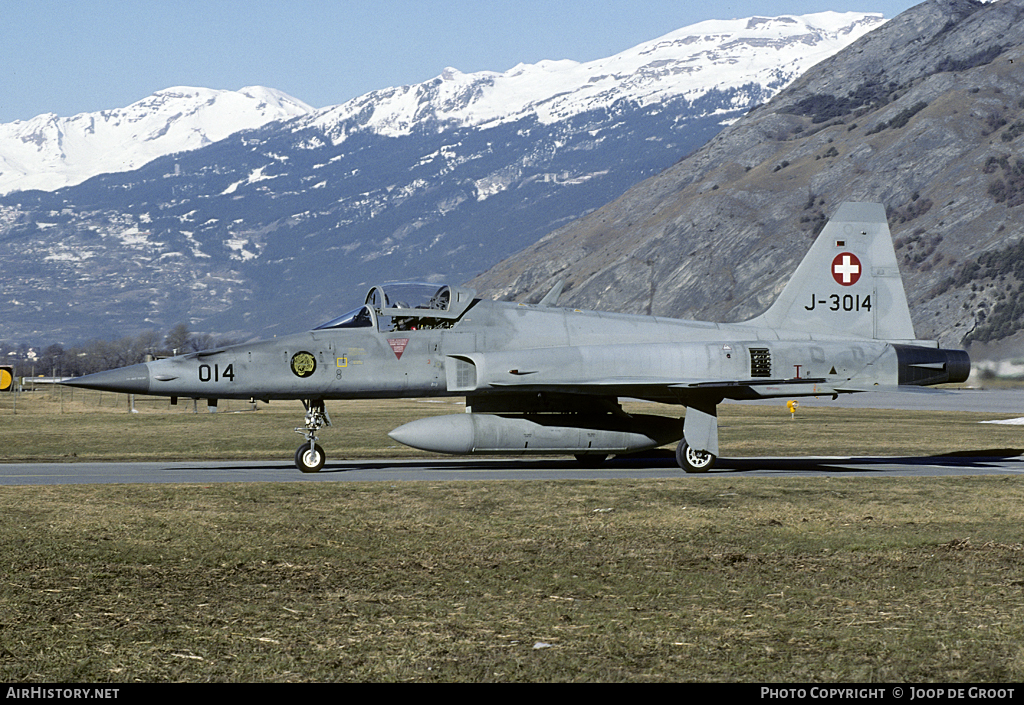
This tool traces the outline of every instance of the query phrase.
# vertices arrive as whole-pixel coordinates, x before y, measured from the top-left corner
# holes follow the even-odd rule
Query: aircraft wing
[[[578,382],[553,383],[511,382],[492,382],[489,387],[510,392],[550,393],[582,395],[631,397],[653,400],[685,401],[687,397],[699,397],[716,396],[726,399],[745,400],[778,396],[813,395],[830,396],[837,391],[823,378],[765,379],[708,380],[698,379],[653,379],[649,377],[623,378],[614,377]]]

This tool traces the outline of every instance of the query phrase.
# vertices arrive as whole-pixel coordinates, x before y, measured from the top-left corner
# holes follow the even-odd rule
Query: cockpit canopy
[[[451,328],[475,300],[475,289],[425,283],[388,283],[372,287],[366,297],[364,306],[318,326],[314,330],[373,327],[375,322],[380,331]]]

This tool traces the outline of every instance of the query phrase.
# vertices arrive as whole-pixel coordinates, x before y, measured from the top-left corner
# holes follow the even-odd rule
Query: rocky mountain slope
[[[918,336],[951,345],[1018,340],[1024,320],[1021,285],[1024,280],[1024,158],[1024,0],[1001,0],[988,5],[966,0],[929,0],[892,20],[815,67],[765,105],[756,108],[680,163],[632,188],[618,200],[554,232],[470,282],[480,290],[523,300],[565,279],[567,305],[710,320],[739,321],[763,311],[776,296],[822,226],[843,200],[879,201],[886,204]]]
[[[6,307],[0,338],[71,342],[98,336],[123,336],[184,321],[195,329],[239,336],[302,330],[358,304],[368,283],[395,279],[464,281],[556,228],[596,209],[700,146],[755,104],[765,101],[815,63],[882,23],[879,15],[824,13],[805,17],[763,18],[697,24],[599,62],[547,62],[496,73],[462,74],[450,69],[425,84],[381,90],[339,106],[236,134],[197,150],[164,156],[130,172],[105,174],[57,192],[23,191],[0,197],[0,240],[7,254],[0,295]]]

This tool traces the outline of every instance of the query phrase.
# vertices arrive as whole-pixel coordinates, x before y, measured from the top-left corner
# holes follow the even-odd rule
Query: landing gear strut
[[[326,456],[321,446],[315,441],[319,440],[315,434],[322,428],[331,426],[330,418],[326,410],[323,400],[303,400],[303,404],[306,409],[305,425],[294,430],[305,436],[306,442],[297,449],[295,456],[295,463],[298,469],[305,473],[318,473],[325,464]]]
[[[675,454],[678,465],[687,473],[706,473],[713,467],[719,451],[717,406],[723,399],[715,397],[698,397],[689,401],[684,421],[684,437],[679,443]]]

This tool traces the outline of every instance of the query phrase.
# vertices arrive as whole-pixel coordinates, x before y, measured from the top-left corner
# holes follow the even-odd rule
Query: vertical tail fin
[[[896,341],[914,341],[915,336],[884,208],[881,204],[848,202],[842,204],[820,234],[778,298],[765,313],[748,322],[753,325],[801,332]]]

